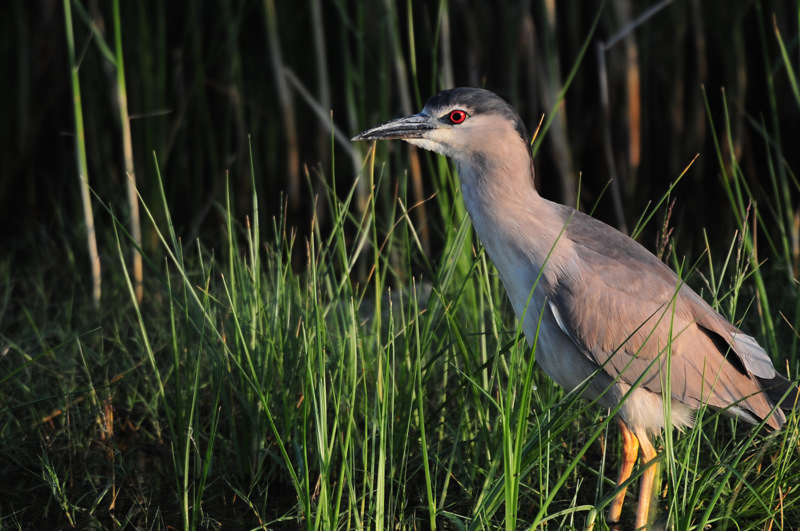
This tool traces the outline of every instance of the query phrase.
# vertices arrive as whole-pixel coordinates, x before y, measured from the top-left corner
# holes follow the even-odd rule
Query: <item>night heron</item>
[[[777,430],[786,422],[778,403],[790,410],[798,389],[777,372],[763,347],[720,315],[656,257],[639,244],[613,228],[574,209],[544,199],[535,190],[530,138],[521,119],[511,106],[489,90],[456,87],[431,97],[421,113],[380,124],[357,135],[353,140],[399,139],[452,158],[457,166],[466,207],[479,238],[496,267],[529,343],[538,335],[536,358],[543,370],[568,391],[586,383],[584,395],[611,409],[620,405],[617,418],[622,433],[623,449],[617,491],[609,509],[609,521],[618,523],[626,490],[619,487],[629,478],[640,450],[643,466],[657,455],[649,438],[665,428],[664,396],[670,396],[671,424],[679,429],[694,424],[694,412],[705,404],[751,423],[763,422]],[[656,467],[650,465],[642,474],[635,527],[646,527]]]

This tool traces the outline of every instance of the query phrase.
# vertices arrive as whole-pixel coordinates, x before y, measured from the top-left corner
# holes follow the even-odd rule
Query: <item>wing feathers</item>
[[[554,286],[548,300],[548,306],[560,328],[583,353],[605,369],[610,376],[632,384],[642,377],[641,385],[656,393],[661,393],[669,354],[671,395],[692,408],[706,402],[715,407],[724,408],[734,404],[777,427],[782,423],[783,415],[779,412],[771,413],[772,406],[762,391],[761,381],[777,382],[776,392],[790,390],[791,384],[782,385],[769,357],[753,338],[741,332],[715,311],[670,269],[637,243],[588,216],[576,214],[570,222],[565,233],[572,253],[570,282]]]

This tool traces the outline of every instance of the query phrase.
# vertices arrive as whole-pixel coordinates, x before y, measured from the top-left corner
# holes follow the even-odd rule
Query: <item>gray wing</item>
[[[769,415],[771,406],[762,394],[759,379],[769,380],[778,377],[769,357],[753,338],[742,333],[720,315],[679,279],[675,273],[639,244],[603,223],[581,213],[575,213],[563,233],[575,250],[572,281],[556,286],[549,300],[550,308],[560,327],[585,354],[604,368],[609,375],[631,384],[642,378],[641,385],[654,392],[661,393],[670,352],[670,389],[673,398],[691,407],[697,407],[704,401],[716,407],[726,407],[735,403],[763,419]]]

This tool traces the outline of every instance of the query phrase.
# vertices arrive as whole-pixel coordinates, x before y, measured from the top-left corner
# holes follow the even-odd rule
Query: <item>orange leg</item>
[[[644,529],[649,523],[650,504],[652,497],[653,486],[658,464],[654,464],[651,466],[647,467],[643,473],[641,481],[637,512],[635,525],[636,529]],[[645,432],[638,437],[641,446],[642,456],[641,466],[646,466],[657,454]]]
[[[620,466],[619,476],[616,484],[617,488],[629,479],[638,455],[639,446],[639,442],[634,432],[630,430],[626,424],[618,419],[623,444],[622,451],[622,462]],[[626,489],[620,489],[612,502],[609,512],[609,522],[619,522],[626,491]]]

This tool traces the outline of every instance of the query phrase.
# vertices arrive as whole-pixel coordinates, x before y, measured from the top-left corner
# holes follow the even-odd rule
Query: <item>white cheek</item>
[[[442,154],[447,155],[446,148],[441,144],[426,138],[413,138],[409,139],[403,139],[407,142],[418,147],[438,153]]]
[[[438,153],[452,158],[457,161],[459,159],[460,145],[462,139],[455,135],[452,128],[445,127],[427,132],[425,138],[416,138],[404,139],[408,142],[418,147]]]

